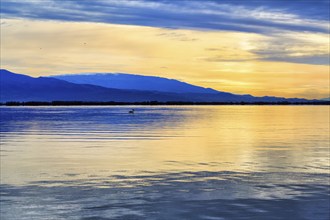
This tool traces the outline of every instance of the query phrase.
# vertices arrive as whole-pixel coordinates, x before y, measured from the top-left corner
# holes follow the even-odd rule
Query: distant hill
[[[71,83],[63,80],[49,77],[41,77],[35,78],[1,69],[0,72],[0,102],[17,101],[87,101],[106,102],[110,101],[121,102],[132,102],[155,101],[163,102],[167,101],[198,102],[281,102],[285,101],[290,102],[307,102],[310,100],[292,98],[292,99],[264,96],[266,97],[256,97],[249,95],[240,95],[203,88],[174,80],[173,83],[178,87],[183,86],[183,88],[175,88],[173,92],[151,91],[133,90],[137,88],[132,86],[134,89],[124,89],[108,88],[96,85]],[[138,79],[150,79],[143,77]],[[165,83],[171,84],[165,79]],[[134,84],[131,78],[131,83]],[[149,83],[142,83],[146,85]]]
[[[117,73],[91,73],[89,74],[77,74],[55,75],[51,77],[79,84],[91,84],[109,88],[124,89],[131,89],[145,91],[154,91],[170,93],[179,93],[182,101],[193,101],[218,102],[254,102],[258,101],[263,102],[280,102],[285,101],[296,102],[307,101],[304,99],[297,99],[295,98],[289,99],[278,97],[264,96],[266,97],[256,97],[249,95],[239,95],[225,92],[221,92],[210,88],[206,88],[190,84],[176,80],[153,76],[147,76],[131,74]]]
[[[111,89],[93,85],[76,84],[53,78],[43,77],[35,78],[20,74],[16,74],[6,70],[0,69],[0,102],[13,101],[52,101],[56,100],[67,101],[126,101],[128,102],[156,100],[165,101],[172,100],[177,101],[181,99],[170,94],[163,94],[156,92],[148,92],[128,90]]]
[[[98,73],[94,74],[78,74],[56,75],[51,77],[67,81],[72,83],[83,84],[89,84],[96,85],[108,88],[141,90],[142,91],[154,91],[176,93],[196,93],[215,94],[219,92],[216,90],[193,85],[173,79],[169,79],[160,77],[152,76],[147,76],[130,74],[116,73]]]
[[[319,100],[321,101],[330,101],[330,97],[326,97],[328,98],[323,98]]]

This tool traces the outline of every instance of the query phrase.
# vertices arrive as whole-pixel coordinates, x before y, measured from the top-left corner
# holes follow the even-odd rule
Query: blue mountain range
[[[323,101],[330,101],[330,97],[326,97],[328,98],[323,98],[319,100]]]
[[[65,75],[49,77],[40,77],[36,78],[25,75],[15,73],[2,69],[0,71],[0,102],[17,101],[88,101],[103,102],[107,101],[122,102],[132,102],[155,101],[163,102],[167,101],[196,102],[281,102],[285,101],[292,102],[307,102],[311,100],[292,98],[288,99],[279,97],[272,97],[268,96],[262,97],[256,97],[249,95],[240,95],[218,91],[208,88],[204,88],[175,80],[158,77],[133,75],[127,74],[91,74]]]
[[[176,93],[200,93],[215,94],[219,92],[216,90],[193,85],[173,79],[169,79],[160,77],[152,76],[147,76],[130,74],[118,73],[99,73],[95,74],[77,74],[59,75],[51,76],[54,78],[64,80],[68,82],[80,84],[89,84],[96,85],[108,88],[125,89],[133,90],[150,91],[154,91]]]

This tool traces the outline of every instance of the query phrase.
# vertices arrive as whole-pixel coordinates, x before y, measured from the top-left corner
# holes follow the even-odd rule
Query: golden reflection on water
[[[117,174],[128,175],[151,172],[160,173],[191,171],[208,171],[279,172],[288,171],[326,173],[329,167],[329,106],[185,106],[181,107],[136,107],[136,115],[127,114],[128,107],[79,107],[9,108],[5,107],[1,109],[1,184],[22,184],[33,181],[46,180],[68,180],[97,177],[104,178]]]

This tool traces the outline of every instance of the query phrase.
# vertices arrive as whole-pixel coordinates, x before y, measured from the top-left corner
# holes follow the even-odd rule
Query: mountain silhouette
[[[154,91],[176,93],[198,93],[215,94],[219,92],[216,90],[193,85],[173,79],[169,79],[160,77],[152,76],[147,76],[131,74],[117,73],[98,73],[96,74],[78,74],[56,75],[51,77],[67,81],[72,83],[83,84],[89,84],[96,85],[109,88],[124,89],[131,89],[145,91]]]
[[[319,100],[321,101],[330,101],[330,97],[326,97],[328,98],[323,98]]]
[[[127,90],[111,89],[93,85],[81,84],[76,84],[53,78],[43,77],[34,78],[32,77],[20,74],[16,74],[6,70],[0,69],[0,102],[13,101],[53,101],[55,100],[66,101],[123,101],[130,102],[152,100],[167,101],[169,100],[178,101],[177,97],[172,97],[171,94],[164,94],[156,92],[150,92]]]
[[[0,102],[19,101],[82,101],[105,102],[113,101],[116,102],[136,102],[153,101],[164,102],[168,101],[183,102],[281,102],[285,101],[290,102],[306,102],[310,100],[293,98],[289,99],[284,98],[267,96],[263,97],[256,97],[249,95],[239,95],[196,86],[174,80],[170,80],[158,77],[150,77],[154,80],[160,80],[159,85],[164,81],[167,85],[163,87],[158,91],[150,86],[145,90],[138,89],[131,78],[129,85],[132,85],[132,89],[128,89],[108,88],[97,85],[72,83],[64,80],[50,77],[40,77],[36,78],[25,75],[13,73],[7,70],[0,69]],[[149,77],[137,78],[144,86],[150,84]],[[171,92],[163,92],[170,89],[173,84],[177,87],[183,86],[180,88],[176,88]],[[145,79],[148,81],[143,83],[141,79]],[[118,84],[123,85],[124,81]],[[130,88],[127,84],[125,88]],[[129,78],[126,73],[125,76]]]

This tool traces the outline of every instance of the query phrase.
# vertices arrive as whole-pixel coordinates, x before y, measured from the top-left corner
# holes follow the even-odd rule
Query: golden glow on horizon
[[[268,95],[290,97],[321,98],[329,96],[329,66],[269,61],[263,61],[256,51],[269,50],[284,50],[271,48],[272,41],[269,37],[258,34],[223,31],[178,30],[127,25],[119,25],[94,23],[62,22],[4,19],[1,25],[1,68],[5,68],[11,71],[36,76],[42,76],[54,74],[90,72],[120,72],[159,76],[178,79],[186,82],[223,91],[261,96]],[[323,55],[328,53],[329,38],[327,34],[304,33],[296,34],[288,32],[284,37],[296,40],[303,43],[285,47],[285,52],[289,56],[295,58],[301,56]]]

